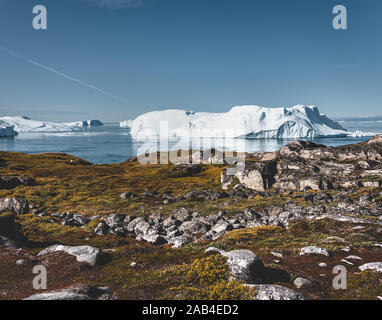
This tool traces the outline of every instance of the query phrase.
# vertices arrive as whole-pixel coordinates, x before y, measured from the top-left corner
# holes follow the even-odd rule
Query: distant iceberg
[[[82,121],[73,122],[63,123],[65,124],[72,127],[77,127],[84,128],[88,127],[103,126],[103,123],[99,120],[84,120]]]
[[[59,123],[33,120],[28,117],[24,116],[11,116],[7,117],[1,117],[0,120],[7,123],[12,126],[13,126],[16,131],[20,133],[51,132],[66,132],[77,131],[84,127],[102,125],[102,122],[98,120],[91,120],[74,122],[66,123]]]
[[[17,131],[14,130],[14,126],[10,124],[7,122],[0,120],[0,137],[9,137],[14,136],[18,134]]]
[[[288,108],[267,108],[249,105],[247,106],[239,106],[233,107],[229,112],[221,113],[191,112],[177,109],[151,112],[141,115],[134,120],[131,126],[131,136],[136,139],[147,139],[157,137],[191,137],[195,138],[202,137],[218,137],[254,139],[291,139],[333,137],[342,137],[347,136],[348,132],[338,123],[332,120],[320,113],[318,107],[298,105]],[[168,131],[160,130],[160,125],[165,123],[166,121],[168,126]]]
[[[133,120],[125,120],[120,122],[120,127],[123,128],[131,128],[133,123]]]

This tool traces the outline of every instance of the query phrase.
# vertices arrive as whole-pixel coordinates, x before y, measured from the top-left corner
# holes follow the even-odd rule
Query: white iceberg
[[[123,128],[131,128],[133,123],[133,120],[123,120],[125,121],[120,121],[120,127]]]
[[[98,120],[91,120],[74,122],[66,123],[59,123],[33,120],[28,117],[24,116],[9,116],[7,117],[1,117],[0,120],[5,122],[14,127],[14,131],[15,130],[20,133],[25,133],[48,132],[68,132],[77,131],[85,127],[99,125],[104,125]]]
[[[17,135],[17,131],[14,130],[14,126],[10,124],[7,122],[0,120],[0,137],[9,137]]]
[[[131,136],[136,139],[146,139],[158,137],[164,138],[169,137],[191,137],[195,138],[208,137],[220,137],[235,138],[258,139],[266,138],[285,139],[317,138],[326,137],[341,137],[347,135],[347,131],[338,123],[332,120],[320,113],[318,107],[298,105],[288,108],[268,108],[248,105],[250,106],[239,106],[233,107],[230,111],[223,113],[216,113],[196,112],[180,110],[169,110],[149,112],[138,117],[133,121],[131,128]],[[167,127],[168,131],[162,129]]]

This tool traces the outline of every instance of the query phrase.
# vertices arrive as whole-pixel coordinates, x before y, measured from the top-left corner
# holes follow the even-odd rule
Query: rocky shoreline
[[[382,136],[378,136],[366,143],[336,147],[328,147],[304,141],[293,141],[276,152],[248,154],[244,170],[233,176],[227,176],[227,165],[220,168],[220,188],[191,189],[180,195],[152,190],[143,192],[125,191],[114,196],[129,204],[149,202],[152,209],[149,214],[142,215],[135,211],[130,214],[115,213],[86,215],[74,212],[49,212],[30,202],[28,197],[13,196],[0,198],[0,212],[9,214],[0,217],[0,246],[9,250],[18,250],[19,246],[28,246],[28,241],[21,228],[15,222],[25,216],[43,220],[46,225],[61,226],[77,232],[84,230],[96,238],[109,237],[129,239],[167,250],[179,250],[192,244],[219,243],[232,233],[259,228],[280,228],[286,230],[298,223],[328,221],[350,225],[356,230],[370,230],[368,243],[379,257],[382,245]],[[287,288],[262,281],[256,274],[252,265],[262,261],[251,251],[213,249],[205,250],[226,256],[233,277],[244,282],[248,286],[257,286],[257,299],[276,298],[305,299],[304,295],[292,292]],[[93,256],[101,253],[100,249],[84,245],[80,247],[54,245],[39,251],[39,255],[48,255],[58,251],[76,256],[78,262],[85,262],[94,266],[99,264]],[[0,179],[0,189],[10,193],[21,188],[32,188],[39,184],[39,177],[2,175]],[[178,179],[191,178],[203,174],[203,165],[179,165],[170,171],[169,175]],[[354,260],[359,260],[358,266],[360,271],[370,270],[381,273],[382,260],[368,262],[354,254],[349,254],[340,261],[356,267]],[[316,246],[299,246],[299,255],[317,255],[329,258],[332,254],[329,250]],[[298,276],[293,283],[295,288],[309,288],[313,280]],[[280,264],[284,256],[279,252],[272,252],[272,264]],[[214,213],[204,212],[203,206],[217,207]],[[343,242],[341,250],[349,247],[340,236],[332,241]],[[237,272],[237,266],[244,263],[240,259],[247,262],[247,267]],[[199,204],[194,210],[181,204]],[[164,213],[160,210],[166,206],[173,208]],[[253,206],[241,207],[248,200]],[[90,258],[78,258],[78,252]],[[62,296],[71,298],[72,291]],[[267,204],[259,208],[258,203]],[[52,297],[59,297],[56,291]],[[231,206],[240,209],[230,210]],[[41,295],[35,299],[44,299]]]

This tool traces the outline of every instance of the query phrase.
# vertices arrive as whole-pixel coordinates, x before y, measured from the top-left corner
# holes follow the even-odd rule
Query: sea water
[[[82,131],[76,132],[42,133],[22,133],[15,137],[5,138],[0,138],[0,150],[28,153],[67,153],[94,163],[101,164],[106,164],[122,162],[142,152],[142,147],[147,145],[147,141],[139,141],[133,140],[129,134],[129,129],[124,128],[120,128],[118,124],[106,124],[103,126],[90,128]],[[259,151],[274,151],[279,149],[291,140],[265,139],[246,140],[240,139],[233,139],[237,141],[226,141],[206,139],[202,141],[199,139],[188,140],[187,138],[180,140],[171,140],[165,148],[162,144],[159,148],[159,143],[150,142],[152,148],[156,147],[161,150],[167,149],[185,149],[192,148],[196,149],[214,147],[221,150],[224,149],[228,150],[252,152]],[[382,132],[382,121],[340,121],[341,125],[354,135],[343,138],[325,138],[312,140],[317,143],[332,146],[351,144],[369,140],[371,136]]]

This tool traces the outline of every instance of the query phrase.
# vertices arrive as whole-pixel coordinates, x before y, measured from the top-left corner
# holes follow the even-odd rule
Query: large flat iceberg
[[[85,127],[103,125],[99,120],[91,120],[74,122],[66,123],[59,123],[33,120],[25,116],[9,116],[7,117],[1,117],[0,120],[7,123],[13,127],[19,133],[25,133],[48,132],[68,132],[77,131]]]
[[[339,124],[320,113],[318,107],[298,105],[288,108],[268,108],[248,105],[250,106],[239,106],[233,107],[230,111],[223,113],[216,113],[196,112],[173,109],[174,110],[155,111],[144,114],[136,118],[131,125],[131,136],[136,139],[146,139],[158,137],[164,138],[167,137],[173,138],[178,137],[222,137],[235,138],[258,139],[266,138],[285,139],[318,138],[325,137],[339,137],[347,135],[347,131]],[[162,130],[167,127],[168,131]]]

